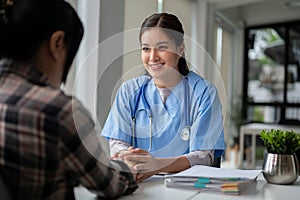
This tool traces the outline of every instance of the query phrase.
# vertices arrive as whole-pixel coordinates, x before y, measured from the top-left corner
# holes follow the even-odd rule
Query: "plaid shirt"
[[[127,166],[123,162],[110,160],[100,146],[98,137],[94,129],[94,124],[87,110],[74,98],[67,96],[60,90],[51,86],[47,77],[31,67],[14,65],[11,61],[2,59],[0,63],[0,173],[17,199],[74,199],[73,188],[78,182],[100,197],[110,199],[116,198],[124,194],[129,194],[136,190],[137,185]]]

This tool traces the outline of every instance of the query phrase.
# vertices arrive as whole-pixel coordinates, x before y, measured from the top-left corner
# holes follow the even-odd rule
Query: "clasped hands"
[[[122,150],[116,153],[112,158],[113,159],[120,159],[124,161],[130,168],[135,175],[136,179],[137,182],[141,182],[146,179],[159,172],[160,167],[160,163],[158,159],[154,158],[149,152],[143,149],[139,148],[137,148],[129,147],[128,150]]]

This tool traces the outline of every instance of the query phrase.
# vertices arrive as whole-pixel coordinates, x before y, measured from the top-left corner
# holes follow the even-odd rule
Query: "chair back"
[[[0,196],[1,200],[12,200],[12,198],[9,190],[8,187],[3,178],[0,173]]]
[[[213,167],[215,167],[220,168],[221,166],[221,157],[217,157],[219,158],[214,158],[214,160],[212,166]]]

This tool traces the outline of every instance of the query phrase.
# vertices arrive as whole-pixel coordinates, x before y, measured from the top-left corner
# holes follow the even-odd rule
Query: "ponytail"
[[[187,75],[189,72],[190,71],[185,58],[184,53],[183,54],[179,59],[178,64],[178,70],[183,76],[187,76]]]

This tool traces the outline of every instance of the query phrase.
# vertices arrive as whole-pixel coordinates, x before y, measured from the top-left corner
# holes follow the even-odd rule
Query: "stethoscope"
[[[152,150],[152,138],[153,134],[152,129],[152,115],[149,103],[145,97],[144,91],[146,86],[150,80],[150,78],[145,81],[145,82],[141,87],[138,94],[135,104],[132,117],[132,145],[134,148],[135,142],[135,138],[136,134],[135,131],[136,121],[136,117],[138,112],[144,111],[147,113],[149,120],[149,137],[150,135],[149,147],[148,151]],[[185,122],[185,126],[182,130],[180,134],[182,140],[186,141],[189,140],[190,136],[190,132],[191,126],[190,127],[189,104],[189,87],[187,82],[183,85],[185,86],[185,91],[188,92],[184,95],[185,99],[185,115],[186,113]],[[138,111],[138,104],[140,100],[141,97],[142,101],[145,107],[145,108]]]

